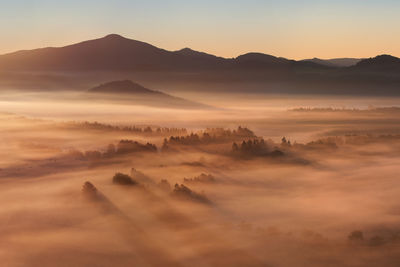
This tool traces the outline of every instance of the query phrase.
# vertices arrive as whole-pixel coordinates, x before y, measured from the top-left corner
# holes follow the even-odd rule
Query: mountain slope
[[[103,70],[125,70],[132,69],[161,68],[163,62],[169,62],[175,64],[179,61],[179,56],[176,56],[166,51],[145,43],[124,38],[118,35],[109,35],[103,38],[87,41],[72,45],[59,48],[47,48],[17,52],[1,56],[0,59],[0,66],[2,69],[21,70],[33,70],[47,71],[45,70],[62,71]]]
[[[102,38],[83,42],[59,48],[46,48],[31,50],[20,51],[0,56],[0,69],[5,70],[34,71],[103,71],[148,70],[167,70],[186,69],[211,67],[224,61],[220,58],[207,56],[189,56],[181,51],[172,52],[161,49],[146,43],[129,39],[113,34]]]

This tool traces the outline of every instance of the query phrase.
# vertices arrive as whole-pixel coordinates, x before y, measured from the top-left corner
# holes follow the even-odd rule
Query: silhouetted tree
[[[86,181],[83,186],[82,189],[82,193],[85,198],[89,200],[97,200],[98,198],[98,192],[96,188],[91,182],[87,181]]]
[[[184,178],[184,182],[187,183],[199,182],[204,183],[212,183],[216,182],[216,180],[214,176],[209,174],[208,175],[203,173],[198,176],[193,178]]]
[[[157,147],[155,145],[148,143],[147,143],[144,145],[136,141],[128,140],[121,140],[118,144],[117,149],[117,153],[122,154],[126,153],[141,152],[155,152],[157,151]]]
[[[128,175],[121,173],[116,173],[113,178],[113,180],[112,180],[114,184],[123,185],[135,185],[139,184],[135,181]]]
[[[278,150],[272,150],[270,146],[263,140],[265,139],[252,139],[254,140],[250,140],[246,141],[246,140],[242,141],[241,145],[239,146],[235,143],[232,144],[232,152],[231,150],[232,155],[236,156],[247,157],[251,157],[278,156],[283,155],[283,152]]]
[[[200,194],[193,191],[186,186],[182,184],[181,185],[175,184],[174,190],[172,191],[171,195],[176,198],[184,200],[186,199],[195,201],[209,204],[211,203],[209,199],[203,194]]]
[[[136,181],[143,184],[154,184],[154,181],[149,177],[143,173],[139,171],[134,168],[131,168],[131,177]]]

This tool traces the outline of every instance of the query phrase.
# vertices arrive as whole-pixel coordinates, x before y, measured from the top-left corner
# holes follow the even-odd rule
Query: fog
[[[2,207],[0,214],[0,257],[3,266],[290,266],[399,266],[400,219],[398,167],[400,163],[400,108],[394,107],[399,99],[340,97],[333,98],[310,96],[293,97],[264,95],[231,96],[185,94],[186,99],[208,105],[212,108],[185,109],[111,102],[87,101],[78,93],[42,93],[27,94],[9,93],[0,102],[0,200]]]

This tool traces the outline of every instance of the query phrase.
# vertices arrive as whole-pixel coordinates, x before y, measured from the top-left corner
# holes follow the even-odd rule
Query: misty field
[[[400,192],[399,168],[400,160],[400,109],[388,106],[390,100],[374,101],[375,107],[362,106],[368,101],[350,99],[353,108],[330,108],[327,101],[319,99],[308,100],[308,106],[300,105],[304,100],[281,103],[279,99],[244,99],[239,97],[223,107],[203,110],[176,109],[89,102],[55,101],[42,96],[40,101],[11,99],[1,102],[0,127],[0,222],[0,258],[3,266],[305,266],[400,266],[400,205],[398,199]],[[216,107],[217,100],[205,102]]]

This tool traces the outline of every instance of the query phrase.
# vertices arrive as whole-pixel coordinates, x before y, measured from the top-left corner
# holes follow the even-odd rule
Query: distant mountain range
[[[306,59],[302,61],[307,61],[315,63],[321,65],[333,67],[348,67],[356,65],[358,63],[364,59],[354,58],[342,58],[328,59],[324,59],[314,58],[312,59]]]
[[[7,54],[0,56],[0,70],[35,71],[115,71],[134,70],[138,71],[183,70],[220,69],[229,70],[236,69],[301,68],[346,67],[365,61],[362,65],[369,63],[378,65],[381,61],[375,61],[347,58],[324,60],[315,58],[306,60],[296,61],[260,53],[249,53],[230,59],[219,57],[187,48],[176,51],[169,51],[161,49],[146,43],[125,38],[119,35],[112,34],[103,38],[87,41],[59,48],[45,48],[30,50],[25,50]]]
[[[239,83],[245,85],[251,83],[256,86],[240,86],[239,90],[255,90],[259,92],[264,92],[343,94],[400,94],[400,59],[389,55],[383,55],[367,59],[346,58],[325,60],[315,58],[313,59],[296,61],[260,53],[249,53],[233,58],[223,58],[186,48],[176,51],[168,51],[143,42],[128,39],[116,34],[112,34],[105,37],[58,48],[45,48],[20,51],[0,56],[0,88],[6,79],[8,85],[28,79],[34,80],[24,83],[30,86],[34,83],[39,89],[44,78],[52,87],[58,79],[48,76],[57,73],[70,73],[60,79],[66,84],[73,84],[73,79],[92,72],[113,73],[120,73],[119,77],[129,78],[125,73],[147,73],[151,80],[161,79],[175,82],[204,83],[234,84],[237,88]],[[32,78],[33,73],[40,73],[40,78]],[[93,75],[93,83],[102,81]],[[31,76],[26,75],[31,72]]]
[[[221,58],[195,52],[184,50],[173,52],[164,50],[143,42],[127,39],[118,35],[112,34],[100,39],[85,41],[80,43],[58,48],[44,48],[32,50],[25,50],[0,56],[0,69],[5,70],[30,71],[133,71],[151,71],[206,68],[212,65],[224,64],[225,60]]]
[[[317,67],[319,65],[307,62],[290,60],[259,53],[249,53],[233,59],[228,59],[192,50],[189,47],[178,51],[170,51],[164,50],[143,42],[128,39],[115,34],[111,34],[103,38],[83,42],[59,48],[45,48],[20,51],[0,56],[0,70],[27,71],[170,71],[183,70],[187,71],[192,70],[219,70],[272,68],[309,67]]]

